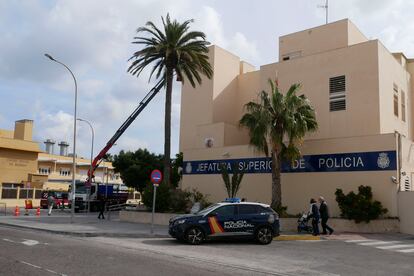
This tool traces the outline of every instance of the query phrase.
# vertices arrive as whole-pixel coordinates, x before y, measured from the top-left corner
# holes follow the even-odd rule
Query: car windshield
[[[197,215],[201,215],[203,216],[207,214],[211,211],[220,206],[222,205],[217,203],[215,204],[214,204],[194,214]]]

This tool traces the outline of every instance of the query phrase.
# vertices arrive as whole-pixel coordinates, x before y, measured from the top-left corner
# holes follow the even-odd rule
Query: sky
[[[78,80],[78,117],[90,121],[95,128],[95,154],[101,149],[124,121],[136,107],[152,86],[148,81],[149,69],[138,77],[127,74],[128,60],[137,49],[137,45],[131,44],[138,28],[150,20],[160,26],[162,17],[169,13],[171,17],[180,21],[194,19],[191,29],[205,32],[208,41],[232,52],[257,67],[278,61],[278,36],[325,24],[325,10],[317,7],[324,4],[325,0],[177,0],[171,1],[163,0],[73,0],[62,1],[40,0],[36,1],[0,0],[0,129],[13,129],[15,121],[21,119],[34,119],[34,140],[38,141],[44,150],[43,140],[68,141],[72,147],[74,100],[74,85],[70,75],[63,67],[45,58],[43,53],[48,53],[69,66]],[[370,39],[379,39],[392,52],[404,52],[407,57],[414,57],[414,0],[330,0],[329,5],[329,22],[349,18]],[[122,150],[135,150],[141,147],[156,153],[162,153],[164,140],[164,93],[159,93],[124,134],[110,152],[115,154]],[[175,83],[173,91],[172,124],[172,156],[179,151],[180,83]],[[90,156],[90,129],[84,122],[78,122],[77,154],[86,157]]]

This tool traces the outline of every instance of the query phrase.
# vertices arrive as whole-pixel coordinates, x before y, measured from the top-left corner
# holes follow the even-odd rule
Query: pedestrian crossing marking
[[[377,242],[372,242],[360,243],[360,245],[369,246],[384,245],[388,244],[392,244],[399,243],[398,241],[375,241]]]
[[[380,246],[375,248],[388,250],[391,249],[396,249],[401,248],[414,247],[414,244],[399,244],[397,245]]]
[[[385,241],[374,239],[362,239],[358,240],[345,240],[344,242],[356,244],[356,245],[369,246],[373,247],[377,249],[395,251],[393,252],[406,253],[414,253],[414,243],[408,244],[409,243],[404,243],[404,240],[394,241]]]
[[[396,250],[397,252],[406,253],[410,253],[414,252],[414,248],[410,249],[406,249],[400,250]]]
[[[380,241],[378,240],[367,239],[364,239],[360,240],[347,240],[344,242],[351,243],[356,243],[365,242],[376,241]]]

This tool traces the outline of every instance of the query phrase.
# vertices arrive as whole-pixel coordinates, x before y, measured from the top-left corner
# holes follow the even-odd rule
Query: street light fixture
[[[75,182],[76,172],[76,134],[77,112],[77,82],[75,77],[73,73],[68,66],[61,62],[55,59],[50,55],[46,53],[45,56],[52,61],[57,63],[63,66],[69,71],[73,78],[75,86],[75,95],[74,114],[74,118],[73,139],[73,159],[72,180],[72,192],[71,213],[71,223],[75,222],[74,221],[75,203],[75,202],[76,180]]]
[[[92,124],[88,121],[84,119],[79,118],[76,120],[84,122],[88,124],[91,130],[91,146],[90,163],[90,169],[89,171],[91,175],[88,176],[90,181],[92,176],[93,162],[93,158],[94,140],[94,130]],[[90,211],[90,187],[88,187],[89,190],[88,195],[88,214]]]

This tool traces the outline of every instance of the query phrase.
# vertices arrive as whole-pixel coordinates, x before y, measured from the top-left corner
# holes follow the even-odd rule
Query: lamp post
[[[76,135],[77,113],[77,82],[75,77],[73,73],[69,68],[68,66],[61,62],[55,59],[50,55],[49,54],[45,54],[46,57],[52,61],[57,63],[61,65],[67,69],[72,76],[74,81],[75,87],[75,95],[74,114],[74,118],[73,139],[73,159],[72,180],[72,192],[71,213],[71,222],[72,224],[74,220],[75,204],[75,199],[76,183],[75,179],[76,175]]]
[[[90,174],[92,174],[93,161],[93,157],[94,139],[94,129],[91,123],[88,121],[84,119],[79,118],[76,120],[84,122],[88,124],[91,130],[91,146],[90,163]],[[89,185],[88,190],[88,214],[90,211],[90,189],[91,187]],[[88,176],[90,179],[88,180],[92,181],[91,180],[92,175]]]

